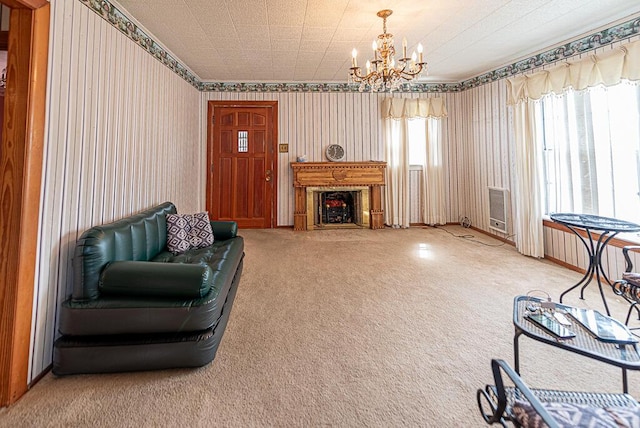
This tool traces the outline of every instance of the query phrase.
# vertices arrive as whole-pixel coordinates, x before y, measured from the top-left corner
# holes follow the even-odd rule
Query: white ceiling
[[[360,53],[359,64],[363,64],[372,56],[371,43],[382,30],[382,20],[375,15],[379,9],[392,9],[394,14],[387,19],[387,31],[393,34],[398,52],[403,38],[407,38],[410,53],[420,41],[425,48],[424,58],[429,64],[429,72],[424,81],[437,82],[461,81],[530,55],[614,22],[626,20],[640,13],[640,0],[291,0],[118,0],[119,4],[203,81],[266,82],[346,82],[351,60],[351,51],[355,46]]]

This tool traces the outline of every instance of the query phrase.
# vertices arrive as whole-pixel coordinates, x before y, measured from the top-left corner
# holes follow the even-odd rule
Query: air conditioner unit
[[[489,228],[503,233],[507,233],[507,217],[508,197],[508,193],[507,189],[493,187],[489,187],[489,212],[490,221]]]

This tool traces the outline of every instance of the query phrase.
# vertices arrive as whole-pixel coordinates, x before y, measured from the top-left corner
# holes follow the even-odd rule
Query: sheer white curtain
[[[406,120],[390,118],[384,119],[385,137],[385,158],[387,163],[386,174],[384,210],[385,216],[385,224],[398,228],[408,228],[410,224],[409,166],[409,153],[407,141],[407,131],[408,125]]]
[[[534,102],[543,96],[551,93],[560,95],[572,89],[581,90],[600,85],[609,86],[618,84],[623,80],[640,80],[640,42],[633,42],[598,55],[593,55],[575,62],[563,64],[557,67],[528,75],[517,76],[507,79],[508,91],[508,103],[514,105],[514,121],[516,136],[516,151],[515,168],[516,172],[514,197],[516,208],[515,232],[517,249],[523,254],[542,258],[544,253],[542,213],[543,185],[544,169],[540,134],[544,127],[540,106]]]
[[[422,173],[422,212],[423,222],[430,225],[441,224],[446,224],[446,213],[445,182],[443,160],[442,135],[440,125],[440,121],[433,119],[426,119],[424,123],[426,130],[426,149],[424,155]]]
[[[442,162],[442,140],[439,132],[437,132],[438,124],[429,125],[430,119],[441,118],[447,114],[443,99],[439,98],[413,99],[395,98],[388,98],[382,104],[385,135],[385,153],[387,165],[387,171],[385,193],[385,224],[393,227],[406,228],[410,226],[409,151],[409,142],[408,138],[409,120],[413,118],[429,118],[425,120],[426,132],[426,146],[423,170],[423,182],[421,198],[423,202],[422,212],[424,222],[430,224],[441,224],[445,223],[444,173]]]
[[[541,174],[543,166],[543,158],[542,149],[538,142],[538,132],[540,125],[540,120],[536,112],[536,106],[534,101],[524,101],[517,104],[514,109],[515,147],[516,154],[515,171],[516,175],[514,197],[516,204],[517,213],[514,224],[516,237],[516,247],[519,252],[525,255],[540,258],[544,257],[544,235],[543,220]]]

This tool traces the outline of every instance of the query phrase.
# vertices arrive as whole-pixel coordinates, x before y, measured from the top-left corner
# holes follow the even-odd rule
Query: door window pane
[[[248,131],[238,131],[238,152],[243,153],[248,152]]]

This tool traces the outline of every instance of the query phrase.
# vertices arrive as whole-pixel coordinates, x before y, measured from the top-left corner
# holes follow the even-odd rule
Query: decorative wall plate
[[[342,146],[338,144],[332,144],[327,147],[327,148],[325,153],[328,160],[331,161],[339,161],[343,160],[345,156],[345,152]]]

